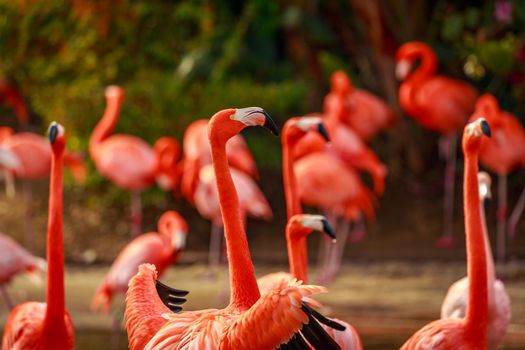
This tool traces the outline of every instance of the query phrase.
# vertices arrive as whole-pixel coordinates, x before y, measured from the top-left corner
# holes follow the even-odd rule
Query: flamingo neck
[[[212,160],[215,176],[219,201],[224,227],[227,254],[229,265],[230,284],[231,288],[230,303],[230,307],[240,310],[245,310],[252,306],[260,297],[253,264],[251,258],[243,223],[237,193],[231,176],[225,149],[226,142],[216,137],[212,127],[209,134],[211,148]]]
[[[429,77],[435,74],[437,69],[437,58],[434,52],[429,48],[425,47],[421,47],[418,55],[416,56],[420,59],[421,63],[417,70],[410,75],[408,79],[414,80],[418,80]]]
[[[308,274],[306,240],[306,232],[298,232],[298,230],[306,230],[303,228],[298,228],[293,225],[288,225],[286,231],[287,247],[290,269],[290,273],[298,280],[302,280],[306,285],[308,282]]]
[[[480,200],[479,204],[480,209],[481,223],[483,235],[483,239],[485,250],[487,266],[488,295],[489,301],[493,299],[494,295],[494,288],[495,274],[494,261],[487,227],[485,211],[484,205],[484,201]]]
[[[52,152],[49,202],[47,234],[47,263],[48,265],[47,278],[46,301],[47,305],[44,324],[45,329],[60,329],[65,332],[66,327],[64,318],[65,312],[64,268],[63,226],[63,150],[59,153]]]
[[[465,228],[467,247],[467,258],[469,286],[469,294],[466,315],[466,327],[472,337],[472,342],[480,343],[478,348],[484,348],[484,344],[486,340],[488,313],[487,268],[485,241],[483,235],[480,210],[479,205],[479,194],[477,174],[478,170],[478,156],[477,152],[465,151],[464,201]]]
[[[287,210],[287,219],[289,220],[294,215],[302,213],[302,210],[299,196],[297,192],[296,178],[294,169],[293,158],[294,148],[304,133],[296,128],[292,128],[286,125],[283,131],[283,177],[285,194],[285,198]],[[307,282],[307,269],[308,259],[307,252],[306,237],[292,239],[288,232],[289,230],[287,225],[286,234],[287,248],[288,252],[290,273],[299,280]]]
[[[103,116],[94,129],[90,139],[89,146],[89,151],[91,155],[96,154],[97,148],[104,140],[110,136],[114,129],[118,121],[119,116],[122,104],[122,101],[116,98],[106,98],[106,107]]]

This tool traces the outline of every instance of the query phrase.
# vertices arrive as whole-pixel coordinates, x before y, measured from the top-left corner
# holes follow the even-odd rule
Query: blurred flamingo
[[[396,116],[384,101],[367,91],[355,88],[347,74],[340,70],[333,73],[331,77],[331,91],[326,97],[324,103],[324,113],[328,115],[340,114],[340,120],[358,134],[361,139],[367,143],[371,141],[380,133],[386,129],[394,125],[396,121]]]
[[[478,161],[483,135],[491,136],[489,124],[481,118],[465,126],[462,143],[465,158],[464,163],[464,194],[465,230],[467,245],[468,285],[468,299],[464,318],[448,318],[435,321],[420,329],[402,346],[401,350],[416,349],[420,350],[429,349],[439,350],[452,349],[487,349],[487,327],[489,314],[488,301],[488,284],[486,247],[480,210],[477,172],[478,174]]]
[[[27,273],[32,275],[37,271],[44,272],[46,268],[46,264],[45,260],[30,253],[10,237],[0,233],[0,250],[2,253],[0,256],[0,290],[9,311],[13,308],[13,304],[6,288],[13,277],[21,273]]]
[[[486,172],[478,172],[479,196],[479,203],[484,242],[487,260],[488,296],[488,337],[487,341],[489,350],[497,350],[503,343],[503,339],[510,321],[511,313],[510,299],[502,281],[496,279],[493,258],[487,229],[484,204],[491,196],[491,178]],[[464,277],[451,285],[441,307],[441,318],[463,318],[466,314],[468,296],[469,282],[468,277]]]
[[[364,216],[370,219],[374,217],[374,196],[361,181],[356,169],[368,172],[372,177],[376,194],[383,194],[385,185],[386,168],[353,130],[345,126],[340,120],[341,114],[332,114],[324,117],[323,122],[330,136],[330,145],[326,145],[324,140],[318,134],[309,133],[296,144],[294,153],[296,161],[295,166],[301,200],[306,204],[321,208],[332,221],[341,221],[336,227],[339,239],[334,246],[328,239],[321,240],[318,263],[319,281],[326,283],[336,277],[340,267],[344,252],[344,248],[347,241],[350,222],[360,223]],[[363,239],[366,233],[362,225],[356,225],[350,240],[357,241]],[[315,192],[309,189],[318,188]],[[319,114],[313,114],[309,116],[319,116]]]
[[[174,311],[181,311],[180,305],[186,300],[179,298],[186,293],[156,283],[156,270],[150,265],[140,265],[138,274],[131,280],[126,303],[126,317],[130,350],[147,349],[165,349],[182,346],[189,348],[228,349],[245,349],[260,350],[267,349],[308,348],[307,340],[315,349],[340,349],[319,325],[318,321],[327,323],[335,327],[342,328],[336,323],[326,319],[304,303],[302,299],[316,293],[325,291],[323,287],[303,285],[296,282],[261,296],[257,284],[240,212],[239,203],[231,176],[225,149],[227,140],[247,126],[264,126],[277,135],[277,127],[265,111],[257,107],[229,109],[218,112],[211,118],[209,126],[209,136],[212,149],[212,156],[225,231],[230,273],[231,298],[229,306],[223,310],[212,309],[175,314],[169,312],[163,302],[171,306]]]
[[[2,350],[15,349],[37,349],[45,350],[64,349],[74,349],[74,334],[73,323],[70,316],[65,307],[64,268],[63,225],[62,213],[63,209],[63,160],[66,141],[65,129],[60,124],[53,122],[49,128],[48,134],[52,150],[50,185],[47,238],[47,259],[48,265],[46,299],[46,303],[28,302],[15,307],[9,316],[4,331],[2,343]]]
[[[497,260],[502,263],[505,261],[506,249],[506,229],[507,207],[507,175],[516,169],[525,166],[525,130],[517,117],[512,114],[505,111],[501,111],[497,100],[492,94],[482,94],[476,103],[476,108],[471,118],[473,120],[479,117],[485,117],[490,124],[494,136],[489,140],[483,140],[480,156],[480,160],[481,164],[498,175],[498,208],[497,219],[498,223],[497,230]],[[516,208],[511,216],[512,221],[509,220],[509,233],[513,238],[517,222],[522,211],[518,202]],[[521,196],[525,196],[525,188]]]
[[[124,247],[115,260],[101,285],[98,288],[92,300],[91,308],[94,310],[100,309],[106,313],[108,312],[115,294],[126,293],[130,279],[138,272],[138,266],[144,263],[149,263],[155,266],[160,277],[170,264],[177,261],[180,253],[185,245],[187,233],[187,223],[176,211],[167,211],[160,218],[158,222],[158,233],[154,232],[145,233],[139,236],[130,242]],[[120,318],[115,314],[113,322],[113,341],[112,348],[118,348],[118,334],[120,330]]]
[[[24,99],[17,86],[9,79],[5,77],[0,78],[0,102],[10,106],[14,111],[17,118],[22,127],[25,128],[27,127],[29,120],[29,116],[28,109],[25,103]]]
[[[396,55],[396,76],[402,83],[399,90],[399,102],[404,111],[413,118],[425,128],[439,133],[443,135],[441,143],[443,154],[448,154],[444,180],[445,187],[444,204],[443,232],[436,244],[442,248],[454,247],[455,241],[453,234],[454,190],[455,183],[457,134],[464,125],[474,109],[477,93],[472,86],[462,81],[436,74],[437,66],[437,58],[434,52],[427,44],[420,42],[407,42],[399,48]],[[420,59],[420,65],[415,71],[411,72],[413,65]]]
[[[17,165],[7,172],[7,178],[15,177],[23,180],[23,186],[26,205],[25,232],[25,246],[30,250],[32,250],[34,239],[32,204],[32,187],[30,181],[49,177],[51,167],[52,151],[48,141],[45,137],[29,132],[14,133],[12,129],[8,127],[0,127],[0,144],[2,148],[12,153],[17,158]],[[64,165],[68,167],[77,182],[83,182],[87,174],[87,169],[81,156],[64,150]]]
[[[191,123],[186,129],[183,140],[184,157],[182,161],[181,190],[184,197],[195,206],[201,216],[211,221],[211,227],[209,253],[209,270],[212,276],[220,263],[223,231],[222,218],[220,212],[214,172],[211,163],[211,151],[207,131],[208,119],[200,119]],[[246,215],[267,220],[272,219],[272,211],[266,199],[254,181],[258,176],[256,164],[250,151],[241,135],[235,135],[226,143],[226,151],[233,179],[240,201],[240,205],[242,210],[243,222],[246,222]]]
[[[89,152],[98,171],[118,186],[131,192],[131,233],[133,237],[141,232],[142,214],[141,191],[157,180],[161,185],[166,184],[165,180],[171,176],[171,172],[167,175],[162,172],[163,168],[159,161],[159,156],[151,146],[138,137],[124,134],[110,135],[117,123],[124,97],[124,90],[118,86],[108,86],[105,91],[106,101],[106,107],[103,117],[96,126],[89,141]],[[171,143],[175,148],[173,152],[177,152],[179,145],[173,138]],[[163,137],[159,142],[163,142],[163,147],[168,146]],[[157,146],[157,150],[162,148]]]

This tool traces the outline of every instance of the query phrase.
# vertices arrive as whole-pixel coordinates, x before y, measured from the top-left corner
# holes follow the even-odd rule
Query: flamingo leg
[[[457,158],[456,153],[457,139],[457,134],[454,133],[447,136],[444,142],[446,142],[448,154],[445,168],[444,181],[444,192],[443,215],[443,232],[436,244],[439,248],[452,248],[455,244],[455,238],[453,235],[453,224],[454,202],[454,198],[455,178]]]
[[[222,238],[223,234],[221,226],[214,223],[212,223],[211,228],[210,238],[209,253],[209,275],[211,278],[215,277],[220,263],[221,252],[222,248]]]
[[[516,205],[509,218],[508,223],[508,235],[511,240],[515,238],[515,236],[517,225],[525,208],[525,188],[524,188],[520,196]]]
[[[141,233],[142,219],[142,209],[141,192],[137,190],[135,191],[131,191],[131,237],[135,237]]]
[[[4,284],[0,286],[0,291],[4,300],[5,304],[9,311],[10,311],[13,309],[14,305],[10,296]]]
[[[497,260],[499,264],[505,264],[506,258],[506,216],[507,208],[507,175],[498,175],[498,199],[497,222]]]
[[[333,282],[338,275],[344,254],[345,247],[347,242],[350,228],[350,221],[342,217],[338,222],[337,229],[336,238],[336,242],[334,245],[332,242],[332,249],[327,269],[325,283]]]
[[[4,173],[5,188],[6,196],[11,199],[15,197],[16,192],[14,182],[14,178],[13,174],[9,171],[8,170],[4,170],[3,175]]]
[[[34,230],[33,219],[34,219],[33,210],[32,186],[30,182],[24,179],[23,184],[23,191],[24,197],[26,204],[25,218],[24,227],[24,236],[25,246],[30,252],[34,251],[34,242],[33,238],[34,238],[33,234]]]
[[[316,279],[317,283],[323,284],[324,280],[326,279],[326,275],[328,262],[328,258],[332,249],[332,240],[324,235],[323,234],[319,241],[319,245],[317,263],[317,274]],[[337,227],[337,219],[335,215],[331,212],[327,212],[325,215],[327,219],[333,227]]]
[[[355,222],[354,227],[351,232],[349,237],[349,241],[353,243],[357,243],[362,241],[366,237],[367,233],[366,225],[363,217],[361,217]]]

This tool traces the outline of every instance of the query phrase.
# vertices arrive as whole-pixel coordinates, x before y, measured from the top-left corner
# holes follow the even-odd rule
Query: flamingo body
[[[45,271],[46,264],[44,259],[34,256],[22,247],[7,235],[0,234],[0,251],[3,251],[0,255],[0,285],[7,283],[11,280],[12,277],[19,273],[26,272],[33,272],[38,270]]]
[[[74,349],[74,326],[71,318],[67,310],[64,316],[65,330],[67,337],[54,336],[49,330],[44,331],[44,321],[46,310],[46,303],[28,302],[14,308],[7,321],[2,342],[2,350],[27,349],[43,350],[62,349]]]

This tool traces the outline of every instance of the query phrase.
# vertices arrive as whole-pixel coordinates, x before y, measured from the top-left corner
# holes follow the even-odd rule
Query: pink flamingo
[[[336,323],[326,319],[304,303],[302,299],[316,293],[324,291],[323,287],[303,285],[296,282],[286,287],[261,296],[258,288],[242,221],[236,191],[231,177],[226,154],[226,142],[247,126],[265,126],[277,135],[277,127],[265,111],[257,107],[223,110],[215,114],[209,122],[209,136],[221,210],[224,225],[229,264],[231,293],[229,306],[223,310],[212,309],[188,312],[178,314],[169,312],[163,302],[170,302],[176,312],[181,310],[178,304],[185,302],[180,297],[186,294],[156,283],[156,270],[150,266],[142,265],[139,269],[139,273],[131,280],[126,303],[126,316],[130,350],[147,349],[167,349],[177,347],[192,348],[252,350],[309,348],[307,341],[316,349],[336,349],[340,348],[319,325],[318,320],[342,328]]]
[[[124,90],[118,86],[110,86],[105,90],[106,102],[106,107],[103,117],[96,126],[89,141],[89,152],[98,171],[118,186],[131,192],[131,233],[133,237],[141,232],[142,208],[140,192],[151,185],[160,176],[159,182],[164,183],[166,177],[159,169],[159,157],[149,145],[138,137],[124,134],[110,135],[117,123],[124,97]],[[177,141],[172,139],[174,145]]]
[[[21,349],[50,350],[58,349],[63,350],[74,349],[74,327],[70,316],[65,307],[63,233],[63,159],[66,140],[65,129],[59,124],[52,122],[49,128],[48,134],[52,149],[49,204],[47,235],[47,251],[48,271],[47,278],[46,303],[28,302],[15,307],[9,316],[4,331],[2,343],[2,350]]]
[[[404,111],[424,127],[444,135],[442,145],[447,151],[442,153],[448,154],[447,164],[445,170],[445,188],[443,220],[444,224],[443,233],[437,243],[437,247],[448,248],[454,246],[455,242],[452,230],[456,160],[457,133],[465,124],[473,110],[477,96],[476,90],[470,85],[462,81],[436,74],[437,66],[437,58],[434,52],[427,44],[420,42],[408,42],[401,46],[396,53],[396,76],[402,83],[399,90],[399,102]],[[414,72],[410,71],[417,60],[421,61],[420,65]]]
[[[486,223],[484,204],[491,196],[491,178],[486,172],[478,172],[479,196],[480,194],[479,203],[484,242],[487,260],[488,294],[489,311],[488,318],[488,349],[495,350],[501,346],[511,317],[511,310],[510,299],[502,281],[496,279],[494,265]],[[469,282],[468,277],[464,277],[451,285],[443,302],[441,310],[441,318],[463,318],[466,314],[468,296]]]
[[[339,114],[342,122],[358,134],[361,139],[366,142],[370,142],[380,133],[386,129],[394,125],[396,121],[396,116],[384,101],[369,92],[365,90],[355,88],[352,84],[352,82],[345,72],[340,70],[333,73],[331,77],[331,91],[326,97],[324,103],[324,113],[328,115]]]
[[[468,293],[468,300],[464,318],[453,318],[441,319],[428,324],[415,333],[401,348],[401,350],[420,350],[431,349],[438,350],[461,349],[487,349],[487,327],[489,315],[487,264],[486,247],[483,231],[483,225],[480,211],[477,172],[478,174],[478,159],[483,135],[491,136],[489,124],[481,118],[465,126],[462,143],[463,151],[465,156],[464,193],[465,230],[467,245],[467,258],[469,286]]]

